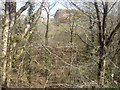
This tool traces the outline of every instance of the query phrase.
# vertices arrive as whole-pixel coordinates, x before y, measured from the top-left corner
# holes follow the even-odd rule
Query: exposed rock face
[[[57,10],[55,14],[54,19],[57,24],[61,23],[65,23],[69,21],[70,20],[74,20],[79,19],[82,15],[79,11],[75,10],[62,9],[58,9],[60,10]]]

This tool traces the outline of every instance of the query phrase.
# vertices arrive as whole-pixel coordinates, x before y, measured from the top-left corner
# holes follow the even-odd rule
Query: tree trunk
[[[7,57],[8,45],[9,31],[9,24],[10,20],[9,13],[9,4],[7,1],[5,4],[5,13],[4,22],[4,26],[2,35],[3,39],[2,37],[3,47],[3,53],[2,51],[3,55],[3,62],[2,66],[3,64],[2,68],[3,66],[2,71],[2,83],[3,87],[4,87],[8,86],[6,84],[7,80],[6,82],[7,76],[7,68],[6,70],[7,64]]]
[[[97,21],[98,31],[99,29],[98,33],[98,37],[99,41],[98,39],[99,47],[99,55],[98,70],[98,85],[103,86],[105,85],[105,80],[106,66],[106,62],[105,57],[106,59],[106,55],[105,46],[106,48],[105,43],[105,36],[106,26],[106,22],[107,12],[108,2],[105,2],[104,6],[103,7],[103,12],[104,10],[102,22],[101,23],[101,19],[99,9],[98,3],[95,1],[97,0],[95,0],[94,4],[95,6],[97,18],[98,22]]]
[[[120,22],[120,0],[118,3],[118,22]],[[120,29],[118,32],[118,43],[120,46]]]
[[[46,27],[45,40],[45,45],[48,45],[48,37],[49,25],[49,13],[47,13],[47,23]]]
[[[10,53],[9,56],[8,61],[9,59],[8,63],[8,67],[6,68],[8,68],[7,73],[8,71],[7,82],[7,86],[10,86],[11,75],[11,71],[13,58],[14,54],[13,56],[14,50],[13,51],[14,46],[13,48],[13,42],[12,41],[14,38],[14,36],[16,28],[14,25],[15,25],[16,17],[16,2],[10,2],[9,9],[10,22],[9,26],[10,24],[10,28],[9,32],[10,30],[9,35],[9,41],[8,48],[9,46],[8,52]]]
[[[105,52],[103,48],[104,47],[101,47],[99,53],[99,57],[98,70],[98,83],[100,86],[104,86],[105,84],[104,85],[105,81],[105,77],[106,69],[105,71],[106,65],[105,56]]]
[[[4,22],[3,35],[2,33],[3,37],[3,40],[2,38],[3,44],[3,63],[2,78],[2,85],[5,87],[9,86],[10,82],[10,78],[11,74],[10,76],[12,61],[12,52],[11,54],[12,50],[12,45],[11,40],[13,32],[12,28],[15,22],[16,17],[15,19],[16,7],[16,2],[7,2],[6,0],[5,5],[5,15]]]

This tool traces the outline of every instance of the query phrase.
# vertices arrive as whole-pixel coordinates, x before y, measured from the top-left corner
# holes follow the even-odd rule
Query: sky
[[[49,17],[53,17],[55,13],[58,9],[65,9],[65,8],[62,4],[64,3],[63,0],[49,0],[50,4],[51,3],[57,2],[53,8],[51,9],[50,14],[51,16]],[[24,7],[25,3],[29,0],[16,0],[17,2],[17,12],[23,5]],[[0,11],[1,14],[1,10],[4,8],[4,4],[2,3],[5,1],[5,0],[0,0]],[[46,12],[44,11],[42,11],[42,15],[40,16],[45,17],[46,17]],[[35,8],[36,11],[38,9],[40,5],[38,4],[37,4]],[[27,15],[27,10],[29,9],[25,10],[22,14]],[[39,3],[39,1],[42,1],[40,0],[33,0],[34,2]],[[10,1],[14,1],[12,0],[7,0]],[[2,2],[1,1],[2,1],[4,1]]]
[[[50,3],[57,2],[56,5],[53,7],[50,13],[51,16],[50,17],[53,17],[56,11],[59,9],[65,9],[65,6],[63,5],[65,1],[67,1],[67,0],[49,0]],[[28,0],[16,0],[17,1],[17,10],[19,10],[23,6],[24,6],[26,1],[28,1]],[[42,15],[41,15],[42,17],[46,17],[46,12],[45,11],[42,12]],[[1,3],[1,1],[4,1],[4,0],[0,0],[0,9],[2,9],[3,8],[3,4]],[[80,1],[86,1],[87,2],[87,1],[92,1],[92,0],[73,0],[76,1],[76,2],[79,1],[80,2]],[[27,15],[27,10],[24,11],[22,14]],[[39,3],[39,1],[41,1],[41,0],[33,0],[34,2]],[[40,5],[37,4],[36,6],[36,11]],[[115,2],[116,0],[109,0],[109,1],[114,1]],[[11,1],[11,0],[8,0],[8,1]],[[102,1],[105,1],[105,0]],[[120,1],[120,0],[117,0]],[[0,11],[2,11],[0,10]],[[13,0],[12,0],[13,1]],[[99,1],[99,0],[98,0]],[[108,1],[108,0],[107,0]]]
[[[62,0],[61,1],[60,3],[60,0],[50,0],[50,3],[52,3],[56,2],[55,6],[51,9],[50,14],[50,16],[52,19],[55,13],[58,9],[65,9],[64,4],[63,6],[64,1],[63,3]],[[19,1],[17,1],[17,10],[18,10],[23,6],[25,5],[25,1],[21,0]],[[41,16],[44,17],[46,17],[46,13],[47,12],[43,11]],[[26,10],[22,13],[25,15],[27,15],[27,10]],[[36,11],[39,7],[38,3],[35,8],[36,8]]]

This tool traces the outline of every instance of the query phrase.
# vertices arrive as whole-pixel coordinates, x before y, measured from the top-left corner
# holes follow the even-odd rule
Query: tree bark
[[[120,0],[118,3],[118,22],[120,22]],[[120,45],[120,29],[119,27],[118,36],[118,45]]]
[[[99,46],[99,55],[98,70],[98,85],[103,86],[105,85],[105,80],[106,66],[105,53],[106,55],[105,46],[105,28],[106,24],[107,10],[107,3],[104,3],[106,4],[102,6],[104,6],[103,9],[104,10],[103,17],[103,21],[101,24],[101,19],[99,9],[98,3],[95,1],[97,0],[95,0],[94,4],[95,6],[96,12],[98,23],[97,24],[99,31],[98,37],[99,41],[98,40]]]
[[[6,0],[5,5],[5,15],[4,20],[3,35],[2,33],[3,37],[3,40],[2,38],[3,44],[3,63],[2,78],[2,85],[5,87],[9,86],[10,82],[10,73],[11,69],[12,57],[11,50],[12,52],[12,47],[11,40],[13,31],[11,29],[13,26],[15,22],[16,17],[15,19],[16,7],[16,2],[7,2]]]
[[[47,23],[46,27],[45,40],[45,45],[48,45],[48,37],[49,25],[49,12],[47,12]]]
[[[2,51],[3,55],[3,59],[2,68],[3,66],[2,71],[2,85],[3,87],[7,87],[7,83],[6,85],[7,82],[6,80],[7,78],[7,55],[8,47],[8,43],[9,39],[8,41],[9,35],[9,24],[10,20],[9,13],[9,4],[7,1],[5,4],[5,11],[4,24],[2,36],[3,48],[3,53]]]
[[[12,40],[14,39],[15,30],[16,30],[15,24],[16,20],[16,1],[12,2],[8,2],[10,3],[9,8],[10,24],[8,25],[10,25],[9,28],[10,26],[9,31],[9,42],[8,47],[9,47],[8,51],[9,55],[7,56],[9,56],[8,61],[8,66],[7,69],[8,67],[7,73],[8,71],[7,80],[7,86],[9,87],[10,86],[11,76],[11,71],[12,67],[13,55],[14,57],[13,52],[14,54],[13,47],[14,49],[13,44]]]

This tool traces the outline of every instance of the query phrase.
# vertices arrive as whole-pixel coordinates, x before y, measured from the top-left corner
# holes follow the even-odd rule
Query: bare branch
[[[22,6],[16,14],[16,18],[18,18],[21,14],[21,13],[27,9],[30,5],[31,4],[29,0],[27,3],[26,1],[26,3],[23,7]]]
[[[71,2],[72,5],[74,6],[80,11],[87,16],[90,17],[86,12],[81,9],[80,10],[80,6],[79,8],[75,3]]]
[[[56,4],[58,2],[54,2],[56,3],[53,3],[49,9],[51,10]]]
[[[30,24],[27,24],[26,29],[25,27],[25,32],[22,36],[28,40],[30,36],[31,36],[34,31],[34,29],[33,29],[39,18],[41,14],[42,10],[42,9],[44,6],[44,2],[43,0],[39,8],[33,15],[34,16],[33,21],[30,26]]]
[[[109,13],[113,8],[116,4],[118,0],[115,1],[115,2],[108,11],[107,13]]]
[[[33,21],[36,22],[39,17],[40,16],[45,3],[44,0],[43,0],[39,8],[34,14],[33,16],[35,17]]]
[[[80,35],[76,34],[74,35],[77,35],[82,42],[87,45],[91,47],[95,47],[91,45],[86,42],[82,39]]]
[[[117,31],[120,30],[120,21],[111,33],[108,38],[106,42],[106,46],[108,46],[112,41]]]

